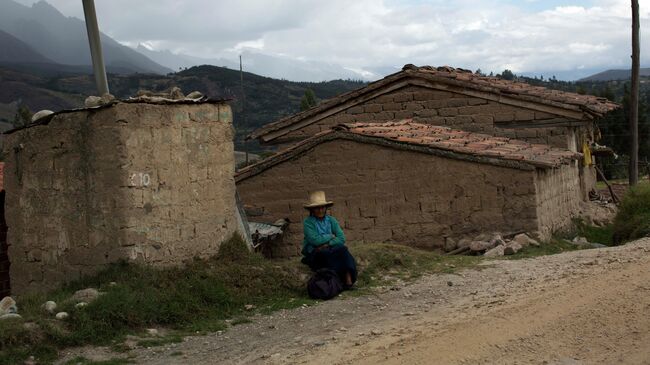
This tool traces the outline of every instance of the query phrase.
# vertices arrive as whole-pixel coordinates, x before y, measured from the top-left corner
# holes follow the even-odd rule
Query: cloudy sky
[[[350,69],[378,73],[410,63],[418,65],[444,65],[497,72],[507,68],[517,73],[589,69],[630,68],[630,0],[317,0],[248,0],[232,1],[210,0],[95,0],[101,30],[121,42],[130,45],[145,43],[157,50],[169,50],[202,57],[231,57],[245,50],[306,60],[315,60],[338,64]],[[650,37],[650,0],[640,0],[641,14],[642,65],[650,65],[650,47],[644,47]],[[84,18],[80,0],[47,0],[66,15]],[[20,0],[23,4],[30,5],[34,0]]]

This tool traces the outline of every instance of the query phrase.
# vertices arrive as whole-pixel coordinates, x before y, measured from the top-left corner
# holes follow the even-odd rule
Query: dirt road
[[[338,299],[317,305],[254,318],[253,323],[236,326],[225,332],[201,337],[189,337],[183,343],[158,348],[134,350],[135,362],[146,364],[436,364],[650,364],[650,238],[620,247],[579,251],[519,261],[488,261],[478,270],[467,270],[457,274],[428,276],[408,285],[382,288],[370,296]]]

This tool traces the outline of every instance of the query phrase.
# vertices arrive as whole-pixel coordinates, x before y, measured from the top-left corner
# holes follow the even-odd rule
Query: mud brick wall
[[[236,230],[232,115],[229,105],[213,103],[161,105],[138,103],[119,103],[111,107],[55,115],[49,124],[23,129],[7,136],[6,144],[5,187],[7,194],[7,218],[12,290],[17,294],[46,289],[93,272],[107,264],[119,260],[137,261],[161,266],[182,264],[185,260],[215,254],[220,243]]]
[[[571,218],[575,217],[579,209],[579,205],[582,199],[581,195],[579,171],[577,165],[580,161],[576,161],[569,165],[565,165],[558,169],[536,170],[537,212],[539,223],[539,234],[542,239],[549,239],[553,233],[569,228],[571,224]]]
[[[286,254],[298,254],[302,236],[302,220],[308,215],[302,206],[310,191],[323,190],[335,203],[331,214],[339,219],[349,240],[372,242],[390,242],[428,248],[443,246],[445,236],[457,239],[485,231],[534,231],[538,230],[535,172],[439,157],[431,155],[345,140],[334,140],[319,145],[302,155],[238,182],[237,186],[244,204],[255,207],[264,214],[257,219],[271,222],[281,218],[289,218],[291,222],[285,241],[289,245],[284,248]]]
[[[560,116],[509,105],[456,93],[414,86],[408,86],[380,96],[364,103],[354,106],[299,130],[294,131],[279,139],[280,143],[303,139],[341,123],[364,122],[381,122],[411,118],[419,122],[475,132],[524,140],[533,143],[541,143],[563,148],[568,148],[567,129],[563,127],[543,128],[526,128],[508,129],[495,126],[495,122],[506,122],[517,121],[522,123],[561,118]]]

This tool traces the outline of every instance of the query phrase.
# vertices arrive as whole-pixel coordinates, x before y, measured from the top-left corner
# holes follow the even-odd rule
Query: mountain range
[[[69,71],[90,70],[91,61],[84,20],[73,17],[67,17],[47,2],[42,0],[28,7],[13,0],[0,0],[0,64],[37,64],[62,65],[66,66],[49,66],[49,68],[64,68]],[[140,44],[134,49],[121,44],[102,32],[101,37],[104,56],[108,72],[124,74],[139,73],[165,74],[199,65],[211,65],[224,67],[239,70],[239,54],[232,53],[220,58],[199,57],[163,50],[155,50],[146,44]],[[380,78],[399,69],[391,66],[379,67],[362,72],[348,69],[340,65],[310,60],[303,60],[282,56],[270,55],[244,49],[241,53],[244,70],[263,76],[294,81],[308,81],[315,82],[338,79],[347,79],[369,81]],[[629,70],[611,70],[600,72],[596,69],[575,70],[536,72],[522,72],[521,75],[532,77],[542,75],[547,79],[590,81],[602,81],[628,79]],[[650,75],[650,69],[642,69],[642,75]]]
[[[624,70],[620,69],[613,69],[597,73],[587,77],[578,80],[578,82],[601,81],[615,81],[627,80],[631,79],[631,69]],[[650,68],[641,68],[639,73],[641,77],[650,77]]]
[[[54,7],[45,1],[40,1],[29,7],[10,0],[0,0],[0,35],[0,48],[4,56],[0,57],[0,62],[27,63],[52,63],[77,66],[91,64],[91,60],[85,24],[82,20],[72,17],[66,17]],[[104,58],[108,71],[132,73],[149,73],[166,74],[172,70],[162,66],[132,49],[119,43],[102,32],[101,37]]]

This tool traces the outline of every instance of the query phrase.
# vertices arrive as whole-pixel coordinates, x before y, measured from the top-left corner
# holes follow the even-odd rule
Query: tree
[[[630,135],[631,133],[630,150],[629,181],[630,186],[634,185],[638,183],[638,148],[639,150],[638,121],[639,83],[640,59],[639,30],[639,4],[638,0],[632,0],[632,73],[630,103]]]
[[[313,107],[317,105],[317,103],[315,95],[313,91],[309,88],[307,89],[306,89],[301,101],[300,111],[304,111]]]
[[[27,106],[21,103],[18,107],[12,123],[15,128],[25,126],[31,122],[32,113],[31,112]]]
[[[515,75],[511,70],[507,69],[503,71],[500,76],[502,79],[509,80],[514,80],[516,76]]]

